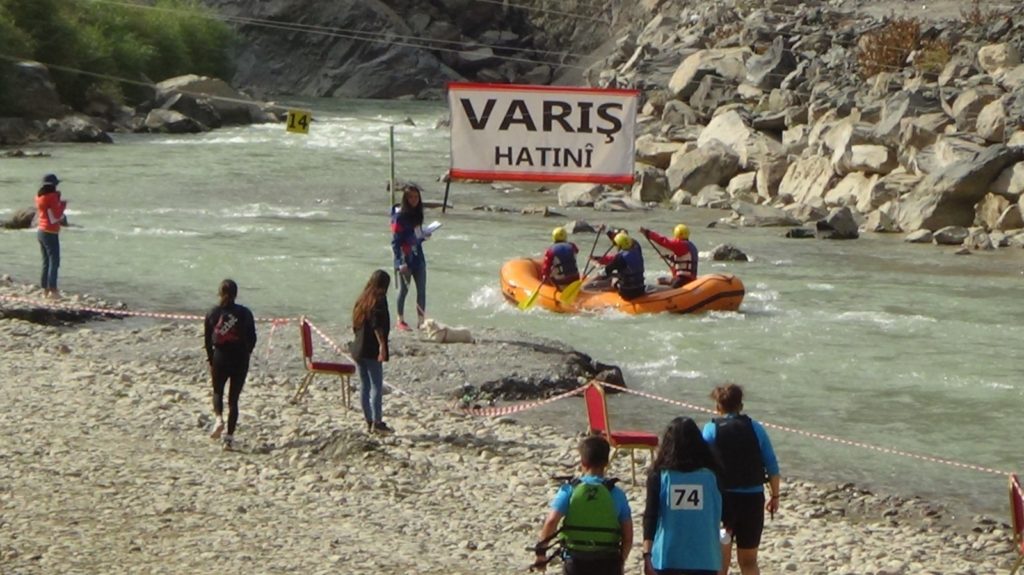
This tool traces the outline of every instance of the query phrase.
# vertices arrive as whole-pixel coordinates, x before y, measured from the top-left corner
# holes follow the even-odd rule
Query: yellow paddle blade
[[[576,280],[563,289],[560,295],[560,300],[563,305],[572,306],[582,286],[582,280]]]
[[[534,290],[530,297],[526,299],[519,303],[519,309],[525,311],[532,307],[534,303],[539,295],[540,285],[536,290]]]

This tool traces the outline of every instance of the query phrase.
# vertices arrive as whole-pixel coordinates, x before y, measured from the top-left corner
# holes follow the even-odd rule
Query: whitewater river
[[[1024,380],[1021,376],[1023,249],[957,257],[951,249],[903,244],[898,237],[869,236],[849,243],[783,239],[780,229],[704,229],[721,213],[695,209],[617,214],[560,208],[567,218],[668,231],[677,221],[687,221],[702,252],[729,241],[753,256],[749,264],[701,262],[702,272],[731,271],[742,277],[748,292],[739,314],[631,317],[615,314],[565,318],[536,309],[524,314],[501,299],[497,272],[503,260],[544,250],[552,227],[564,219],[473,211],[473,205],[558,205],[554,192],[503,192],[486,185],[455,184],[449,214],[427,213],[445,225],[425,247],[429,263],[429,314],[446,323],[509,328],[563,340],[601,360],[622,366],[631,387],[709,408],[708,392],[716,384],[732,380],[747,387],[747,412],[767,422],[859,442],[1003,470],[1020,471],[1020,415],[1024,401]],[[440,104],[314,101],[316,120],[309,136],[287,134],[280,125],[246,127],[188,136],[118,135],[115,145],[44,146],[51,159],[0,159],[0,220],[31,204],[42,174],[58,172],[74,225],[62,234],[61,289],[128,302],[135,309],[200,313],[213,303],[219,279],[232,276],[241,286],[240,299],[262,317],[307,314],[337,335],[344,331],[353,300],[373,268],[389,268],[388,123],[396,123],[398,176],[422,182],[429,200],[439,200],[444,188],[434,180],[448,167],[448,133],[433,128],[445,112]],[[969,512],[1005,513],[1005,477],[770,430],[786,475],[859,484],[888,491],[932,497]],[[0,232],[0,271],[23,281],[38,281],[39,251],[34,231]],[[612,398],[613,426],[656,431],[683,409],[635,397]],[[570,400],[527,415],[582,429],[584,418],[580,403]],[[662,270],[648,249],[649,276]],[[593,235],[578,240],[588,250]]]

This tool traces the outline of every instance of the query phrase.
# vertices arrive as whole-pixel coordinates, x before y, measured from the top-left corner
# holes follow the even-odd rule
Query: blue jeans
[[[377,423],[382,421],[383,364],[375,359],[360,358],[356,360],[361,384],[361,404],[364,414],[364,418],[367,423]]]
[[[417,269],[410,268],[412,279],[416,287],[416,293],[417,312],[419,316],[425,316],[426,296],[426,265],[424,264]],[[404,317],[404,312],[405,301],[409,290],[409,280],[402,276],[402,274],[396,270],[396,276],[398,276],[399,290],[397,302],[397,313],[399,317]]]
[[[57,290],[58,270],[60,263],[60,253],[59,234],[55,233],[50,233],[39,230],[37,236],[41,249],[42,257],[42,270],[40,286],[44,289]]]

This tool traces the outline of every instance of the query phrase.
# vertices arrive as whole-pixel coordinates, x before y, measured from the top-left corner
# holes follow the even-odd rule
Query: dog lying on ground
[[[446,326],[435,320],[429,318],[424,320],[422,327],[426,340],[441,343],[473,343],[474,339],[468,328]]]

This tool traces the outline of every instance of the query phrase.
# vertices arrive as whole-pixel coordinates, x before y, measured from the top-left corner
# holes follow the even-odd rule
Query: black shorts
[[[571,553],[567,553],[563,558],[563,571],[564,575],[623,575],[623,563],[620,557],[616,555],[609,557],[582,557],[578,556],[574,557]]]
[[[722,495],[722,522],[732,532],[737,548],[742,549],[757,549],[760,544],[764,523],[764,514],[765,500],[764,493],[740,493],[725,491]]]

